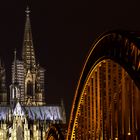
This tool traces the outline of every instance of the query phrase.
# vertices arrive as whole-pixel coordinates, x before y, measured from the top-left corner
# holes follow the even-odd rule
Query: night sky
[[[94,0],[91,4],[91,1],[75,0],[63,1],[65,0],[31,0],[28,1],[31,12],[30,15],[34,47],[37,61],[39,61],[41,66],[46,69],[46,77],[45,82],[47,102],[49,104],[56,104],[60,103],[60,99],[63,98],[67,116],[69,116],[73,98],[74,94],[83,64],[87,54],[92,44],[97,37],[102,33],[109,30],[117,29],[136,30],[140,30],[140,3],[133,1],[133,3],[125,0]],[[12,0],[0,2],[0,56],[6,67],[7,76],[7,80],[10,85],[11,75],[10,76],[11,68],[11,64],[13,60],[13,52],[15,48],[17,49],[18,57],[21,60],[21,55],[23,39],[25,20],[25,11],[27,4],[27,0],[17,0],[19,1]]]

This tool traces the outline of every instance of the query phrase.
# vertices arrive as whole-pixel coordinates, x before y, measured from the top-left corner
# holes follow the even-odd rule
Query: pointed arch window
[[[33,85],[31,81],[28,81],[27,84],[27,95],[32,96],[33,96]]]

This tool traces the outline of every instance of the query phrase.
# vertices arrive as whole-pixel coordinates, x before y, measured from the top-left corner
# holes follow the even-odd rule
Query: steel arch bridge
[[[76,91],[72,107],[69,125],[68,130],[67,139],[82,139],[86,140],[91,139],[137,139],[139,138],[140,128],[140,121],[139,123],[140,116],[138,107],[140,100],[139,94],[140,86],[140,34],[136,32],[121,31],[116,31],[107,32],[103,34],[96,40],[91,49],[83,67]],[[97,79],[105,78],[111,81],[111,76],[107,73],[103,75],[96,71],[112,71],[108,68],[111,66],[113,68],[112,73],[117,70],[117,75],[121,75],[122,77],[116,81],[113,78],[117,79],[113,75],[112,82],[117,81],[112,86],[116,85],[113,89],[109,87],[111,83],[104,84],[102,81]],[[133,90],[131,94],[129,94],[129,90]],[[121,65],[123,69],[119,69]],[[123,85],[119,85],[122,81]],[[128,79],[133,79],[131,81]],[[121,86],[118,90],[117,88]],[[132,85],[132,87],[129,86]]]

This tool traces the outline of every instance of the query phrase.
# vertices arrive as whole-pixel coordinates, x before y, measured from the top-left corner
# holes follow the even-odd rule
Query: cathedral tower
[[[16,49],[14,52],[14,60],[12,66],[12,84],[10,86],[10,103],[11,105],[15,105],[15,104],[17,101],[18,100],[22,102],[24,102],[24,71],[23,62],[18,60],[17,61],[16,53]]]
[[[31,27],[29,14],[30,12],[28,7],[27,6],[26,13],[26,17],[25,28],[24,35],[23,48],[22,57],[24,65],[25,79],[25,102],[26,100],[29,104],[31,102],[33,104],[38,104],[42,105],[42,102],[44,102],[44,69],[42,69],[39,65],[36,65],[35,52],[34,50],[32,36]]]
[[[25,27],[24,34],[23,47],[22,58],[24,62],[24,65],[27,70],[29,70],[29,69],[33,71],[34,70],[36,66],[35,55],[33,44],[32,36],[31,27],[29,14],[30,12],[28,7],[27,6],[26,13],[26,18]]]
[[[0,100],[1,104],[6,104],[7,102],[7,94],[6,83],[5,85],[6,81],[6,75],[4,66],[1,61],[0,59]]]
[[[25,27],[24,36],[23,47],[22,58],[24,63],[25,77],[25,96],[26,100],[33,100],[31,101],[35,102],[35,89],[36,73],[36,68],[35,55],[33,45],[32,35],[30,21],[29,14],[30,12],[28,7],[27,6],[26,13],[26,18]]]
[[[45,70],[38,64],[36,66],[35,52],[34,50],[32,36],[31,27],[29,14],[30,12],[28,7],[27,6],[26,13],[26,19],[24,33],[23,47],[22,54],[22,61],[15,59],[14,60],[12,67],[12,81],[14,84],[15,87],[15,82],[18,83],[18,84],[20,88],[20,95],[18,96],[18,100],[22,102],[21,103],[29,105],[42,105],[45,103],[44,88],[44,74]]]

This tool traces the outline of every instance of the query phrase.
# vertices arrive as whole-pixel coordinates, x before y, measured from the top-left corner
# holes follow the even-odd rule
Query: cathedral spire
[[[1,57],[0,60],[0,67],[2,67]]]
[[[22,56],[24,63],[24,64],[27,69],[31,69],[36,65],[35,60],[35,55],[33,45],[32,34],[31,30],[30,17],[29,13],[30,13],[29,7],[27,6],[25,13],[26,11],[26,18],[25,27],[24,34],[23,49]]]
[[[0,68],[4,68],[4,64],[1,58],[0,59]]]
[[[28,5],[26,9],[25,13],[26,11],[26,16],[29,16],[30,10],[29,11],[29,6]]]
[[[17,53],[15,48],[14,55],[14,63],[16,63],[16,53]]]
[[[17,62],[16,53],[17,53],[15,48],[14,55],[14,83],[17,83],[18,79],[17,81],[17,65],[16,60]]]
[[[5,103],[4,102],[6,103],[7,101],[7,95],[6,82],[6,74],[4,65],[1,60],[0,58],[0,102],[3,103],[1,102]]]
[[[0,61],[0,87],[2,83],[3,88],[5,85],[5,79],[6,81],[5,77],[6,77],[5,73],[5,69],[4,64],[3,65],[1,58]]]

